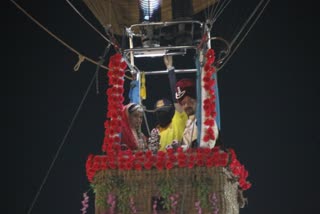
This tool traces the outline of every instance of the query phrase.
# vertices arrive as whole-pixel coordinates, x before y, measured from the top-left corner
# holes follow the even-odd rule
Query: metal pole
[[[162,74],[166,74],[169,72],[166,70],[161,70],[157,71],[148,71],[144,72],[146,76],[147,75],[151,75]],[[194,73],[198,70],[196,69],[175,69],[175,73]]]

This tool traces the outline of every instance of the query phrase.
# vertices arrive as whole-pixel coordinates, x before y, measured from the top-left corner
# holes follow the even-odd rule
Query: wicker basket
[[[196,203],[200,201],[200,206],[202,209],[202,213],[213,213],[214,206],[209,199],[210,195],[215,194],[216,199],[216,206],[219,214],[239,214],[239,208],[244,206],[244,201],[242,195],[242,191],[239,189],[237,180],[226,167],[196,167],[192,168],[173,168],[169,170],[160,170],[155,169],[138,171],[134,170],[128,171],[116,170],[103,170],[96,172],[93,183],[96,198],[95,205],[95,214],[105,214],[110,213],[110,206],[106,203],[108,196],[112,195],[115,199],[115,203],[121,203],[128,208],[125,210],[121,210],[117,207],[114,213],[134,213],[129,207],[130,201],[137,213],[145,214],[152,213],[191,213],[189,214],[198,213]],[[152,198],[156,196],[160,196],[164,190],[169,191],[179,196],[176,200],[176,205],[172,208],[154,211]],[[207,199],[206,205],[202,202]],[[176,212],[171,212],[173,208]]]

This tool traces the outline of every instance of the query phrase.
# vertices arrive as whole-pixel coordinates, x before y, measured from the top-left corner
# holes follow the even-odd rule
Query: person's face
[[[132,128],[136,128],[136,129],[141,127],[143,117],[143,113],[139,111],[136,111],[132,112],[129,116],[129,121],[130,125]]]
[[[196,113],[196,99],[194,99],[188,96],[185,96],[180,103],[183,109],[186,113],[188,116],[192,115]]]

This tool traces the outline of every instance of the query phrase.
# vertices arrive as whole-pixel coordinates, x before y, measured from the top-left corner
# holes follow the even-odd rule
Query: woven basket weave
[[[195,204],[199,199],[198,188],[205,189],[210,194],[214,193],[217,199],[217,206],[219,210],[218,214],[239,214],[239,208],[244,207],[244,201],[241,192],[238,187],[238,183],[231,173],[224,167],[214,167],[210,168],[204,167],[196,167],[191,169],[187,168],[174,168],[170,170],[162,170],[160,171],[156,169],[136,171],[135,170],[127,171],[122,171],[117,169],[113,170],[104,170],[97,172],[93,182],[96,200],[95,203],[95,214],[105,214],[110,213],[108,205],[104,203],[110,193],[116,197],[116,204],[122,197],[124,187],[134,187],[135,189],[130,196],[133,200],[136,213],[146,214],[153,213],[153,209],[152,198],[159,195],[161,191],[159,184],[169,182],[173,193],[179,194],[175,213],[191,214],[198,213]],[[207,207],[202,207],[202,213],[213,213],[212,207],[209,203]],[[133,213],[129,210],[123,212],[118,209],[114,212],[118,214]],[[168,210],[159,210],[155,213],[172,213]],[[129,204],[129,199],[125,204]]]

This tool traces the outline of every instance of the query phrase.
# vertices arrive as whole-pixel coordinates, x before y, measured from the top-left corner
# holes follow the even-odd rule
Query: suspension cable
[[[58,41],[63,45],[73,52],[77,54],[80,58],[80,56],[92,63],[98,65],[100,64],[92,59],[82,55],[79,51],[76,50],[66,43],[65,42],[50,31],[34,18],[25,10],[17,3],[13,0],[9,0],[20,10],[29,18],[36,24],[45,31],[51,36]],[[100,65],[100,67],[105,68],[103,69],[109,70],[109,68],[103,65]]]
[[[232,0],[228,0],[226,3],[224,2],[220,9],[218,11],[217,10],[215,15],[214,13],[214,16],[212,20],[212,22],[213,20],[212,25],[222,13],[229,4],[231,1]]]
[[[244,29],[248,24],[249,22],[257,12],[257,11],[260,7],[264,0],[260,0],[259,4],[256,7],[248,18],[243,25],[239,31],[231,42],[230,44],[232,47],[234,43],[238,38]]]
[[[238,48],[250,31],[261,16],[265,9],[268,4],[269,4],[270,0],[267,0],[267,1],[257,16],[253,22],[250,26],[246,33],[244,35],[236,46],[232,51],[230,54],[222,64],[221,66],[216,69],[219,70],[223,68],[224,66],[229,60]],[[260,0],[263,1],[265,0]]]
[[[222,13],[229,4],[232,1],[230,0],[226,1],[220,0],[215,7],[214,10],[212,9],[208,17],[209,23],[209,30],[210,32],[214,23]],[[219,3],[222,2],[221,4]]]
[[[106,37],[98,30],[80,13],[72,3],[68,0],[65,1],[69,4],[69,5],[83,20],[95,31],[105,40],[109,43],[112,43],[110,44],[115,45]]]
[[[100,65],[102,65],[104,63],[106,56],[108,53],[110,49],[111,43],[108,43],[108,44],[105,49],[102,56],[99,57],[100,61],[99,59],[99,65],[97,65],[96,70],[97,75],[96,76],[96,94],[99,94],[99,73]]]
[[[205,18],[208,19],[210,19],[214,17],[214,15],[219,7],[221,2],[224,0],[217,0],[217,1],[214,7],[211,8],[210,11]],[[209,12],[209,9],[208,10]]]
[[[35,197],[34,198],[28,211],[27,214],[30,214],[39,196],[41,191],[43,188],[54,165],[62,148],[63,147],[70,132],[78,115],[89,92],[92,86],[95,81],[96,77],[97,74],[98,76],[98,71],[96,71],[93,76],[81,101],[76,111],[68,128],[56,152],[52,161],[38,190]]]

